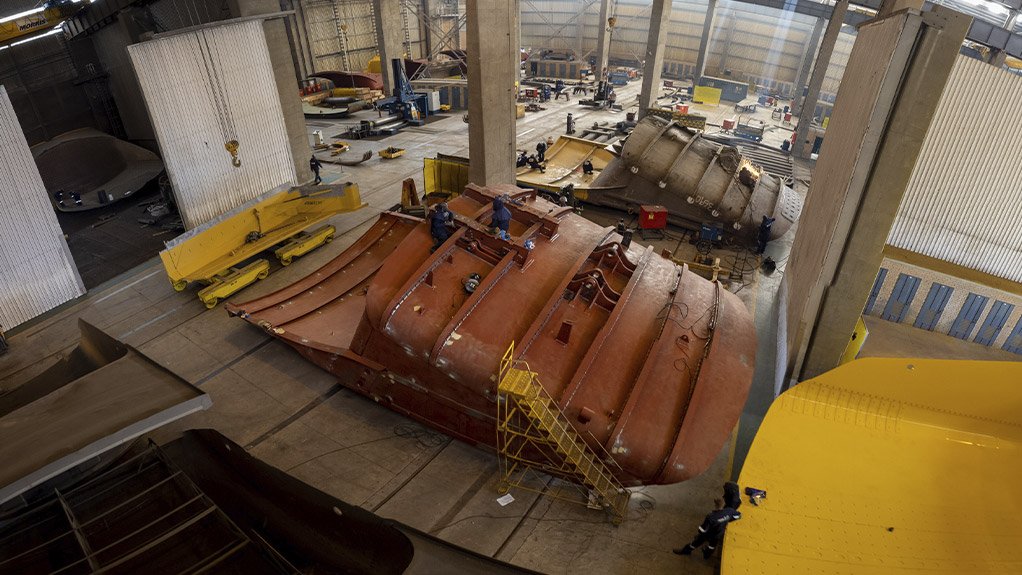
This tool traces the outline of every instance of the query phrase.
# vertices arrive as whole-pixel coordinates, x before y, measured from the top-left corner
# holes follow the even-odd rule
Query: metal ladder
[[[608,514],[615,525],[621,523],[626,516],[630,493],[622,486],[604,460],[612,460],[606,452],[599,454],[584,440],[563,415],[556,403],[546,392],[539,381],[537,374],[529,369],[526,362],[513,360],[514,348],[513,342],[501,362],[498,389],[498,449],[500,457],[503,487],[524,487],[523,477],[530,470],[540,470],[584,486],[591,496]]]
[[[404,58],[412,58],[410,33],[409,24],[409,8],[407,2],[401,2],[401,16],[403,28],[403,38]]]

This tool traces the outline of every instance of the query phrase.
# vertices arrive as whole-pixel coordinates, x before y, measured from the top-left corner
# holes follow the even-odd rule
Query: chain
[[[241,163],[238,157],[239,142],[230,102],[224,87],[223,76],[224,65],[222,55],[216,41],[211,45],[207,32],[203,29],[196,38],[207,76],[207,96],[211,106],[215,112],[218,125],[225,149],[231,154],[233,166],[240,167]]]

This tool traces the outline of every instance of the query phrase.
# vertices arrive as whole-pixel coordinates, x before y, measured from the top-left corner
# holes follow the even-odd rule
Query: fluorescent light
[[[9,47],[21,45],[41,38],[51,36],[63,32],[59,26],[43,34],[38,35],[27,39],[14,42],[8,45],[1,48],[0,49],[1,50]]]
[[[46,9],[43,7],[39,7],[34,9],[2,18],[0,18],[0,24],[19,19],[20,18],[28,16],[44,11]]]

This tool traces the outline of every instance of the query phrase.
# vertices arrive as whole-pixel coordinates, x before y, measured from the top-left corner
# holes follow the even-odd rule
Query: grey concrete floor
[[[53,358],[72,349],[78,341],[77,318],[84,318],[140,350],[213,396],[214,407],[158,431],[153,437],[164,442],[183,429],[205,427],[217,429],[265,461],[330,494],[484,554],[547,573],[713,573],[717,563],[670,553],[690,538],[729,474],[732,445],[724,446],[709,471],[687,483],[638,489],[631,501],[628,520],[617,528],[608,523],[602,513],[543,494],[516,490],[514,502],[504,508],[497,503],[497,457],[420,426],[352,392],[280,342],[219,309],[207,311],[191,289],[175,293],[156,258],[95,289],[86,296],[14,333],[11,352],[0,359],[0,382],[12,388],[44,369]],[[381,212],[399,201],[401,180],[412,176],[422,185],[422,159],[440,153],[467,155],[467,128],[458,112],[447,117],[420,128],[410,128],[380,142],[352,142],[352,155],[393,145],[407,149],[405,156],[390,161],[377,158],[357,167],[324,166],[326,180],[357,181],[369,208],[334,218],[338,239],[232,297],[241,302],[286,286],[329,261],[358,238]],[[597,112],[577,107],[576,100],[548,104],[548,110],[518,120],[519,147],[531,148],[539,139],[563,133],[565,113],[572,110],[580,123],[622,120],[625,112]],[[738,294],[756,311],[761,347],[769,343],[770,308],[776,285],[748,281]],[[757,380],[738,437],[750,435],[769,402],[757,368]],[[341,125],[316,122],[308,130],[322,129],[326,137],[340,133]],[[635,101],[637,82],[618,91],[626,107]],[[684,258],[682,243],[670,238],[662,245]]]

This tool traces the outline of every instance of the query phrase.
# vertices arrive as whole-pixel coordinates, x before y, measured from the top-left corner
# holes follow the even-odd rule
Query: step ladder
[[[556,403],[545,391],[536,373],[530,370],[526,362],[514,359],[514,342],[501,360],[498,387],[498,451],[502,476],[501,487],[505,491],[513,487],[528,489],[526,478],[530,471],[540,471],[583,486],[588,492],[590,500],[606,511],[615,525],[621,523],[626,516],[630,493],[622,486],[606,463],[614,461],[604,450],[595,451],[563,415]]]

